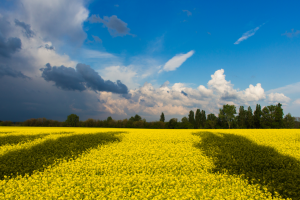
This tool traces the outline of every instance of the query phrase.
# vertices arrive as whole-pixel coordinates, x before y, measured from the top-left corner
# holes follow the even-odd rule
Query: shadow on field
[[[227,173],[231,175],[242,175],[244,174],[247,179],[249,184],[258,184],[261,186],[266,186],[271,193],[275,196],[275,191],[280,194],[281,197],[286,198],[291,198],[294,200],[300,200],[300,161],[290,156],[282,155],[274,148],[256,144],[256,143],[242,136],[239,136],[232,134],[205,132],[198,132],[193,134],[201,137],[201,143],[195,143],[194,146],[204,151],[205,154],[213,159],[215,167],[212,172]]]
[[[91,148],[96,148],[99,144],[104,145],[110,142],[119,142],[123,139],[114,135],[121,133],[126,133],[124,132],[110,132],[104,133],[100,133],[84,134],[79,134],[61,137],[56,139],[50,139],[43,142],[37,145],[31,147],[27,149],[22,149],[8,152],[0,157],[0,180],[4,180],[6,178],[3,176],[12,176],[9,178],[14,178],[18,175],[26,176],[25,175],[27,172],[31,176],[35,170],[42,171],[49,166],[55,164],[55,160],[59,159],[63,159],[68,160],[71,158],[75,159],[81,154]]]
[[[7,145],[7,144],[12,145],[14,145],[20,143],[24,143],[32,141],[39,138],[43,138],[49,135],[49,133],[45,133],[47,134],[28,135],[9,135],[1,136],[0,139],[0,146]]]

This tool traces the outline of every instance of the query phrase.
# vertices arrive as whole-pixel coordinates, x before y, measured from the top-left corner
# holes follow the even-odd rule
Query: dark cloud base
[[[47,81],[51,81],[55,82],[55,86],[64,90],[74,90],[83,91],[89,88],[95,92],[99,91],[103,91],[115,93],[120,94],[128,94],[128,90],[127,86],[125,85],[119,80],[115,83],[109,80],[104,81],[98,73],[87,65],[80,63],[77,64],[76,69],[69,67],[62,66],[58,67],[54,66],[52,67],[48,62],[45,68],[41,68],[40,71],[42,71],[42,77]],[[126,95],[127,99],[130,96]]]

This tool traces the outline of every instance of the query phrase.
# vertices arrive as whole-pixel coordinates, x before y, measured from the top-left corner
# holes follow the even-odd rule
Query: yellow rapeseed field
[[[42,128],[36,127],[0,127],[0,199],[155,199],[277,199],[300,199],[300,130],[290,129],[271,130],[269,129],[227,130],[189,129],[185,130],[149,129],[82,128],[50,127]]]

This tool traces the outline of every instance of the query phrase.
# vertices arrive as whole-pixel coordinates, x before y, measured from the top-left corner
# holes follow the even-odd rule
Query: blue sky
[[[187,116],[190,110],[194,111],[198,108],[217,115],[220,108],[225,104],[235,105],[238,113],[239,106],[251,107],[254,112],[256,103],[262,106],[274,105],[280,102],[283,106],[284,114],[290,113],[297,118],[300,114],[300,55],[300,26],[297,13],[300,6],[300,1],[263,1],[254,1],[242,3],[238,1],[205,1],[201,2],[189,1],[135,1],[59,0],[47,1],[23,0],[5,0],[0,2],[0,90],[2,94],[0,120],[23,121],[27,119],[44,117],[55,120],[64,121],[70,113],[77,114],[82,121],[90,118],[103,120],[110,116],[114,119],[125,119],[138,114],[148,121],[157,121],[163,111],[167,120],[176,117],[180,121],[183,116]]]

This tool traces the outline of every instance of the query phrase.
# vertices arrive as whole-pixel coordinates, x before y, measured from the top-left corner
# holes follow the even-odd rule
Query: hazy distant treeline
[[[53,127],[100,127],[123,128],[139,128],[162,129],[225,129],[232,128],[236,129],[267,128],[300,128],[300,117],[292,117],[290,113],[289,113],[283,117],[283,110],[280,103],[276,105],[265,106],[262,110],[259,104],[256,105],[256,109],[253,113],[250,105],[246,111],[243,106],[240,106],[238,116],[237,114],[235,106],[226,104],[219,111],[218,117],[211,113],[206,116],[205,111],[203,110],[197,109],[195,114],[192,110],[188,113],[188,117],[184,116],[181,120],[181,122],[178,122],[177,118],[173,118],[166,122],[165,121],[164,112],[160,116],[160,120],[153,122],[147,122],[138,115],[137,114],[129,119],[119,120],[115,120],[109,117],[105,120],[100,120],[88,119],[85,121],[79,121],[79,118],[75,113],[68,116],[66,121],[62,122],[55,120],[48,120],[45,118],[29,119],[24,122],[20,122],[0,121],[0,126],[30,126]]]

